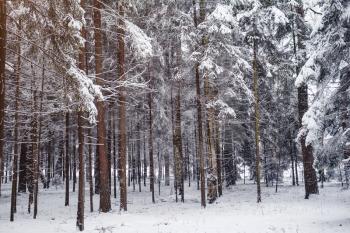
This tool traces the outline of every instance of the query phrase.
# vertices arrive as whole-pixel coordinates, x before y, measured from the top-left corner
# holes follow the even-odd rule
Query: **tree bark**
[[[141,129],[140,122],[138,122],[137,125],[137,174],[138,180],[139,192],[141,192],[141,186],[142,188],[141,179],[141,131],[140,133]],[[138,116],[137,119],[139,120]]]
[[[36,219],[37,213],[37,208],[38,188],[39,168],[39,158],[38,137],[38,117],[37,110],[38,112],[37,101],[37,92],[35,89],[33,93],[34,105],[34,111],[32,125],[32,145],[33,165],[33,201],[34,203],[33,218]]]
[[[68,110],[65,114],[65,173],[65,206],[69,206],[69,194],[70,178],[70,174],[69,170],[70,166],[69,145],[69,124],[70,126],[69,120],[70,116]]]
[[[256,173],[257,193],[257,203],[261,202],[261,195],[260,174],[260,127],[259,123],[260,119],[259,104],[259,95],[258,82],[257,51],[257,43],[256,39],[254,39],[253,52],[254,52],[253,65],[253,71],[254,87],[255,107],[255,136],[256,154],[255,165]]]
[[[152,105],[153,99],[152,92],[150,92],[148,97],[149,113],[149,128],[150,132],[149,139],[149,155],[150,173],[150,188],[152,195],[152,202],[155,203],[154,188],[154,167],[153,148],[153,112]],[[151,79],[151,76],[149,74],[149,78]],[[153,84],[152,80],[149,81]],[[150,69],[150,67],[147,68]]]
[[[117,198],[117,166],[116,162],[117,158],[117,152],[116,137],[115,114],[114,109],[112,109],[112,118],[113,130],[112,134],[113,142],[113,176],[114,198]]]
[[[83,120],[84,122],[82,107],[78,107],[77,114],[77,121],[78,129],[77,127],[78,139],[78,147],[79,169],[79,173],[78,196],[78,203],[77,216],[77,220],[76,224],[80,231],[84,231],[84,214],[85,192],[85,170],[84,147],[84,139]],[[86,70],[86,58],[85,60],[86,52],[86,44],[80,49],[79,58],[79,67],[81,71]],[[81,33],[83,38],[86,39],[86,32],[85,28],[82,28]],[[85,0],[81,0],[80,4],[83,9],[85,8]]]
[[[220,143],[221,139],[220,135],[221,135],[219,124],[220,123],[216,122],[216,133],[215,142],[216,142],[215,146],[217,158],[216,163],[217,161],[217,175],[218,193],[219,197],[222,196],[223,193],[222,188],[222,177],[221,175],[222,171],[221,166],[222,168],[221,157],[221,150]]]
[[[6,76],[5,72],[6,56],[6,39],[7,35],[6,26],[6,0],[0,0],[0,197],[1,195],[1,188],[3,172],[4,164],[3,158],[4,158],[4,131],[5,111],[5,82]]]
[[[27,163],[27,147],[26,143],[22,143],[21,145],[20,154],[19,171],[18,190],[19,193],[26,193],[27,187],[27,176],[26,171],[27,171],[26,167]],[[24,142],[24,139],[23,140]]]
[[[207,111],[207,129],[208,151],[208,170],[207,175],[208,173],[207,181],[208,191],[207,195],[208,201],[210,204],[214,202],[217,198],[217,161],[215,148],[214,135],[214,113],[215,111],[213,107],[210,107]],[[209,78],[207,74],[205,74],[204,87],[205,96],[208,102],[206,103],[211,103],[209,102],[213,100],[213,93],[211,85],[209,83]]]
[[[308,199],[310,194],[318,194],[318,187],[316,173],[315,169],[313,167],[314,158],[313,156],[312,145],[306,145],[306,134],[303,134],[300,139],[304,170],[305,199]],[[298,89],[298,100],[299,122],[299,126],[302,127],[302,119],[304,115],[308,109],[308,87],[306,83],[303,83]],[[303,32],[300,20],[297,20],[295,25],[293,20],[293,30],[296,26],[296,30],[300,32],[296,34],[294,29],[293,32],[294,55],[297,59],[298,55],[297,53],[298,49],[302,54],[305,48],[303,36]],[[295,8],[297,14],[302,20],[304,17],[304,11],[301,3],[300,6]],[[296,74],[299,74],[303,61],[299,60],[296,69]],[[303,53],[301,57],[305,57]]]
[[[83,125],[83,121],[82,112],[80,108],[78,111],[78,120],[77,118],[78,124],[78,140],[79,144],[78,148],[79,154],[79,183],[78,200],[77,221],[77,226],[81,232],[82,231],[84,230],[84,213],[85,193],[85,187],[84,183],[85,179],[85,171],[84,164],[85,166],[84,159],[84,144]]]
[[[19,124],[19,116],[18,112],[19,108],[20,86],[21,62],[21,39],[19,35],[17,38],[18,39],[17,50],[17,57],[16,78],[16,85],[15,106],[15,117],[14,138],[14,143],[15,143],[14,147],[13,168],[12,176],[13,176],[12,182],[11,201],[10,222],[14,221],[14,213],[16,213],[16,208],[17,190],[18,168],[18,155],[19,151],[18,149],[19,145],[18,142],[19,128],[18,130]],[[21,22],[19,21],[18,33],[21,29]]]
[[[175,130],[174,134],[175,156],[175,176],[177,187],[181,196],[181,201],[184,202],[184,174],[183,155],[182,140],[181,119],[181,100],[180,87],[179,85],[178,90],[176,95],[175,104]]]
[[[94,194],[93,187],[93,182],[92,169],[93,171],[92,164],[92,141],[91,137],[92,137],[91,129],[89,129],[88,138],[88,156],[89,154],[88,162],[88,166],[89,184],[90,208],[90,212],[93,212],[93,198]]]
[[[98,118],[98,122],[97,126],[98,130],[98,148],[99,172],[100,204],[100,211],[105,213],[111,210],[111,204],[109,188],[109,181],[108,160],[106,152],[106,139],[105,116],[105,106],[103,100],[98,99],[97,102]],[[103,61],[102,54],[102,34],[101,29],[102,25],[101,20],[101,15],[102,3],[98,0],[94,0],[94,13],[93,17],[95,29],[95,61],[96,77],[96,81],[97,85],[104,86],[102,73],[103,69],[102,62]]]
[[[118,146],[120,170],[120,210],[127,211],[127,197],[126,164],[127,143],[126,114],[126,92],[125,87],[120,87],[118,96],[119,98],[119,125],[118,123],[119,131]],[[118,0],[118,9],[119,15],[117,32],[119,36],[118,37],[118,69],[119,67],[118,81],[122,82],[126,80],[125,73],[125,43],[124,39],[125,35],[125,29],[124,13],[125,15],[124,6],[124,0]]]
[[[196,94],[197,109],[198,133],[198,148],[200,172],[200,184],[201,194],[201,205],[204,209],[206,207],[205,188],[205,174],[203,148],[204,143],[203,140],[202,118],[202,108],[201,95],[200,80],[199,67],[199,63],[197,63],[195,67],[195,72]],[[200,3],[200,22],[202,22],[205,18],[205,0],[201,0]],[[197,21],[196,10],[194,6],[194,21],[196,28],[197,26]],[[193,4],[195,7],[195,0],[193,0]]]

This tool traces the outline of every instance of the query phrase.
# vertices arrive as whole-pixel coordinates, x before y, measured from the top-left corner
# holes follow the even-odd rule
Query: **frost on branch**
[[[126,25],[126,30],[131,43],[131,46],[137,57],[141,59],[145,59],[149,58],[153,56],[153,52],[152,39],[145,34],[139,27],[129,21],[125,21]]]
[[[67,74],[72,82],[77,92],[73,93],[77,98],[80,101],[82,109],[88,113],[89,121],[91,124],[96,123],[96,118],[98,113],[95,104],[94,105],[95,98],[99,99],[103,99],[103,96],[99,86],[93,84],[92,80],[88,78],[84,72],[74,65],[72,63],[70,67],[67,71]]]

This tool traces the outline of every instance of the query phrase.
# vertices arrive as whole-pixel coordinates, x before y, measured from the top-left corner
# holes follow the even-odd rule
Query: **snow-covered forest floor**
[[[208,205],[206,209],[200,209],[200,192],[194,187],[186,187],[185,198],[185,203],[175,203],[174,196],[170,187],[161,187],[161,195],[156,194],[156,203],[152,204],[151,195],[145,193],[150,189],[142,186],[142,192],[134,191],[129,187],[128,202],[128,212],[119,213],[119,202],[112,198],[113,206],[113,211],[107,214],[93,213],[89,212],[88,192],[86,192],[86,205],[85,232],[128,233],[271,233],[350,233],[350,191],[341,189],[340,184],[326,184],[325,188],[320,189],[320,195],[312,196],[310,200],[303,200],[304,190],[302,185],[298,187],[288,186],[281,186],[278,193],[271,187],[262,189],[263,201],[260,205],[256,203],[256,187],[252,184],[240,184],[230,189],[225,189],[223,197],[219,198],[216,203]],[[5,185],[3,195],[0,199],[0,233],[44,233],[67,232],[78,232],[75,228],[75,220],[77,208],[77,193],[71,193],[70,206],[64,208],[64,190],[58,189],[42,190],[39,195],[39,214],[37,219],[33,220],[31,215],[27,214],[27,195],[21,195],[18,199],[18,211],[12,224],[9,220],[10,198],[10,187]],[[98,209],[99,199],[95,195],[94,207]]]

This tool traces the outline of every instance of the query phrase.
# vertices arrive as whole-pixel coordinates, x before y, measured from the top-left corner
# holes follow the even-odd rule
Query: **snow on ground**
[[[128,212],[118,212],[119,203],[113,198],[113,211],[107,214],[89,213],[88,200],[86,202],[85,232],[92,233],[223,233],[350,233],[350,190],[344,190],[337,184],[328,184],[325,188],[320,190],[320,195],[312,196],[310,200],[303,200],[303,186],[296,187],[288,186],[280,187],[279,192],[275,193],[273,188],[263,187],[263,201],[260,205],[256,203],[256,187],[252,184],[240,184],[230,189],[224,190],[224,194],[216,203],[208,205],[206,209],[201,209],[199,199],[200,193],[194,187],[186,188],[185,197],[185,203],[175,203],[171,189],[162,187],[161,195],[156,195],[156,204],[152,204],[148,187],[143,189],[142,193],[132,191],[132,186],[129,190],[128,199]],[[10,195],[10,187],[5,185],[3,195],[0,199],[0,233],[66,233],[77,232],[75,226],[77,194],[71,192],[71,207],[64,207],[64,191],[53,188],[48,191],[41,191],[39,198],[39,214],[37,219],[33,221],[32,216],[26,213],[27,205],[27,194],[20,196],[18,202],[18,212],[13,223],[9,222]],[[98,205],[98,197],[95,196],[95,209]]]

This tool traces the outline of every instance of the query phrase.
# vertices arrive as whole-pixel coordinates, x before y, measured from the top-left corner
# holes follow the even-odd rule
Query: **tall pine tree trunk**
[[[83,112],[82,107],[78,107],[77,113],[78,135],[78,149],[79,169],[79,173],[78,196],[78,203],[77,216],[77,220],[76,224],[80,231],[84,231],[84,214],[85,192],[85,171],[84,148],[84,139],[83,120],[84,122],[83,116]],[[86,58],[85,60],[86,52],[86,44],[80,49],[79,58],[79,67],[82,71],[86,70]],[[83,39],[86,39],[86,31],[83,27],[81,32]],[[83,9],[85,8],[85,0],[81,0],[80,4]]]
[[[180,87],[179,85],[175,100],[175,131],[174,136],[175,136],[174,140],[175,150],[175,176],[177,187],[181,196],[181,201],[184,202],[184,174],[183,155],[182,140],[181,119],[181,98]]]
[[[93,198],[94,194],[93,187],[93,178],[92,173],[93,169],[92,164],[93,159],[92,156],[92,138],[91,140],[92,134],[91,129],[89,129],[88,134],[88,154],[89,158],[88,159],[88,173],[89,187],[90,205],[90,212],[93,212]]]
[[[32,167],[33,171],[33,197],[34,207],[33,218],[36,219],[37,213],[37,205],[38,189],[39,169],[39,161],[38,134],[38,117],[37,110],[38,112],[37,101],[37,92],[38,91],[34,90],[33,95],[34,107],[33,109],[34,111],[32,123],[32,151],[33,161],[32,159],[33,165]]]
[[[306,134],[304,133],[300,139],[301,148],[303,160],[304,174],[305,195],[305,199],[308,199],[310,194],[318,194],[318,188],[316,172],[313,166],[314,161],[313,152],[312,146],[306,144]],[[302,60],[298,60],[298,63],[296,69],[296,74],[299,74],[305,58],[304,52],[305,48],[303,37],[303,32],[301,23],[304,18],[304,14],[303,5],[300,0],[299,5],[295,8],[297,15],[301,18],[294,23],[295,19],[293,21],[293,33],[294,55],[297,58],[301,56]],[[302,127],[302,119],[304,115],[308,109],[308,85],[304,82],[298,89],[298,100],[299,122],[299,126]],[[295,33],[296,30],[299,33]],[[301,53],[298,55],[297,53]]]
[[[18,39],[17,50],[17,64],[15,78],[16,76],[16,85],[15,106],[15,118],[14,139],[14,144],[15,142],[14,149],[13,168],[12,177],[13,175],[12,183],[11,200],[10,221],[14,221],[14,213],[16,213],[16,206],[17,190],[18,168],[18,160],[19,146],[18,141],[19,131],[18,126],[19,128],[19,116],[18,112],[19,108],[20,86],[21,62],[21,39],[19,35],[17,38]],[[18,32],[20,32],[21,28],[21,21],[19,21],[18,25]]]
[[[36,218],[38,210],[38,198],[39,186],[38,181],[39,183],[39,177],[41,174],[40,170],[41,156],[41,138],[42,130],[41,113],[43,109],[43,97],[44,93],[45,77],[45,65],[44,60],[43,58],[42,74],[41,79],[41,83],[40,102],[39,113],[36,119],[38,126],[37,138],[36,153],[36,157],[37,161],[35,170],[36,176],[35,180],[34,199],[34,219]]]
[[[79,181],[78,200],[77,221],[77,226],[81,232],[84,230],[84,213],[85,193],[85,187],[84,183],[85,179],[85,171],[84,150],[84,144],[83,125],[83,121],[82,110],[78,108],[78,114],[77,118],[78,124],[78,139],[79,147],[78,145],[79,157]]]
[[[118,123],[119,131],[118,143],[119,157],[119,164],[120,186],[120,209],[126,211],[127,211],[127,188],[126,165],[127,145],[126,112],[126,92],[125,87],[120,87],[118,95],[119,99],[119,125]],[[125,15],[124,6],[124,0],[118,0],[118,9],[119,15],[117,33],[118,31],[118,68],[119,72],[118,77],[118,81],[122,82],[126,80],[125,73],[125,43],[124,39],[125,35],[125,28],[124,13]]]
[[[99,177],[100,199],[100,211],[105,213],[111,210],[111,204],[109,188],[109,181],[108,160],[106,152],[106,139],[105,116],[105,105],[103,100],[99,99],[97,101],[98,118],[98,122],[97,126],[98,130],[98,150],[99,172]],[[94,15],[93,17],[95,29],[95,63],[96,81],[97,85],[103,86],[103,78],[102,71],[103,73],[102,40],[102,34],[101,29],[102,25],[101,18],[101,13],[102,3],[98,0],[94,0]]]
[[[0,0],[0,197],[1,195],[1,188],[3,172],[4,164],[4,132],[5,110],[5,73],[6,51],[6,39],[7,35],[6,26],[6,0]]]
[[[70,178],[70,174],[69,170],[70,166],[69,145],[69,124],[70,126],[69,120],[70,116],[68,110],[65,114],[65,155],[65,173],[64,171],[65,177],[65,206],[69,206],[69,194]]]
[[[215,147],[214,134],[214,113],[215,111],[213,107],[210,107],[207,111],[207,130],[208,152],[208,170],[207,174],[208,174],[207,180],[208,192],[207,194],[209,203],[213,203],[217,198],[217,163]],[[209,78],[207,74],[205,74],[204,87],[205,96],[209,104],[213,99],[212,88],[209,82]]]
[[[149,155],[150,173],[150,188],[152,195],[152,202],[155,203],[154,188],[154,167],[153,148],[153,106],[152,108],[153,99],[152,92],[150,92],[149,95],[148,99],[149,113],[149,128],[150,132],[149,139]],[[151,79],[150,82],[152,86],[153,81]],[[152,79],[150,75],[149,74],[149,78]],[[147,68],[150,69],[150,67]],[[153,86],[149,87],[152,88],[152,87]]]
[[[255,165],[256,173],[257,193],[257,203],[261,202],[261,195],[260,174],[260,127],[259,123],[260,119],[259,106],[259,95],[258,82],[257,51],[257,42],[255,38],[254,37],[253,51],[254,55],[253,60],[253,71],[254,87],[255,107],[255,138],[256,154]]]
[[[205,208],[206,207],[205,188],[205,170],[204,165],[205,167],[203,148],[204,145],[202,124],[202,103],[201,94],[200,81],[199,66],[199,62],[195,67],[195,73],[196,95],[197,108],[198,134],[198,146],[200,177],[201,201],[201,206]],[[206,1],[204,0],[200,0],[200,22],[204,21],[205,17],[205,6]],[[193,0],[194,12],[194,21],[196,28],[197,26],[196,6],[195,8],[196,3],[195,0]]]
[[[219,124],[220,123],[216,122],[216,134],[214,141],[215,139],[215,148],[217,159],[216,157],[217,167],[217,177],[218,193],[219,197],[222,196],[223,193],[222,188],[222,178],[221,174],[222,172],[222,168],[221,170],[222,165],[221,160],[222,162],[221,155],[221,150],[220,143],[221,139],[220,135],[221,135]]]

